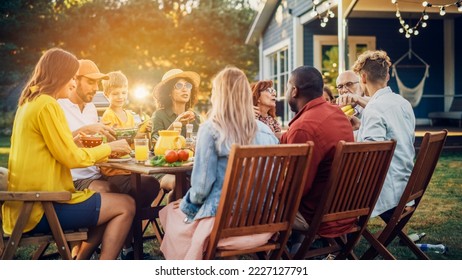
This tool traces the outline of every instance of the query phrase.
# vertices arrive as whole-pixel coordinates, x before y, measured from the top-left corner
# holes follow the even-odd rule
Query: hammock
[[[408,52],[398,59],[392,66],[392,76],[397,78],[396,79],[399,91],[399,94],[409,101],[413,107],[417,107],[420,102],[423,92],[426,78],[429,77],[429,65],[421,58],[410,48]],[[409,56],[409,60],[413,55],[418,59],[424,64],[425,70],[424,75],[418,85],[412,88],[406,87],[399,77],[397,71],[396,66],[404,57]]]

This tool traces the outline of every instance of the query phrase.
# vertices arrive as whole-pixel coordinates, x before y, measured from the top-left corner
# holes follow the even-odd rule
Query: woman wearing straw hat
[[[161,130],[169,130],[173,129],[173,122],[182,122],[182,135],[186,137],[186,124],[193,124],[193,132],[197,132],[200,124],[200,115],[192,110],[197,98],[200,81],[200,77],[197,73],[190,71],[184,71],[180,69],[172,69],[164,74],[160,83],[154,87],[153,94],[156,101],[158,110],[154,112],[152,119],[153,126],[152,139],[155,141],[159,136],[158,132]],[[168,192],[172,190],[175,184],[174,175],[165,174],[161,174],[155,177],[159,180],[162,189]]]
[[[153,93],[155,99],[157,103],[158,110],[153,115],[153,127],[152,138],[157,139],[159,130],[173,129],[172,124],[175,122],[182,122],[182,135],[186,137],[186,124],[191,123],[194,125],[193,131],[197,131],[200,123],[200,115],[192,111],[192,109],[197,99],[200,77],[197,73],[190,71],[184,71],[180,69],[172,69],[164,74],[160,83],[154,88]]]

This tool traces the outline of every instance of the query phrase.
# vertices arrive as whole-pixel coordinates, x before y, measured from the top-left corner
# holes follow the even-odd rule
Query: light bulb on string
[[[396,4],[397,2],[397,0],[391,0],[392,5],[393,4]]]
[[[445,7],[443,5],[440,9],[439,15],[440,14],[442,16],[444,16],[446,13]]]
[[[460,1],[456,3],[457,8],[459,12],[462,12],[462,2],[461,4],[462,1]]]
[[[410,38],[411,35],[408,33],[406,33],[405,36],[406,38]]]
[[[404,33],[404,29],[403,28],[399,28],[399,32],[402,33]]]
[[[414,30],[414,35],[418,35],[419,33],[419,31],[418,30]]]
[[[427,26],[427,23],[425,22],[424,22],[420,25],[424,28],[428,27]]]
[[[396,17],[400,17],[401,15],[399,11],[396,12]]]
[[[321,22],[320,26],[321,24],[321,27],[325,27],[326,25],[326,23],[325,22]]]
[[[429,19],[429,15],[426,13],[424,13],[423,16],[423,20],[428,20]]]

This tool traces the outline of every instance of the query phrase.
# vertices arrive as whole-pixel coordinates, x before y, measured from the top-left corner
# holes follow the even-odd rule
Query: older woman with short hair
[[[273,81],[269,80],[263,80],[251,84],[252,96],[255,114],[256,119],[257,119],[269,126],[278,139],[281,137],[281,126],[278,122],[276,118],[276,91],[273,87]]]

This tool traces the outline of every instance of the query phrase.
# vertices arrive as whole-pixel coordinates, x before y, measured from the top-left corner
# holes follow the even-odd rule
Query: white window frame
[[[263,79],[269,79],[274,81],[284,75],[286,78],[284,84],[278,83],[276,88],[278,101],[283,101],[285,109],[284,112],[284,122],[283,124],[285,127],[293,116],[293,114],[290,110],[285,98],[285,91],[288,79],[292,70],[292,61],[291,40],[287,39],[268,48],[263,51],[263,69],[262,73]],[[281,65],[282,64],[278,63],[277,68],[277,73],[272,73],[272,59],[274,55],[277,55],[277,61],[280,61],[280,54],[285,50],[287,55],[286,59],[287,63],[286,67],[286,71],[282,74]]]
[[[372,50],[376,49],[376,36],[348,36],[348,64],[350,68],[354,63],[356,59],[356,45],[363,44],[367,45],[367,49]],[[313,38],[314,49],[313,56],[314,67],[321,71],[322,67],[322,45],[331,45],[338,46],[338,37],[329,35],[314,35]]]

